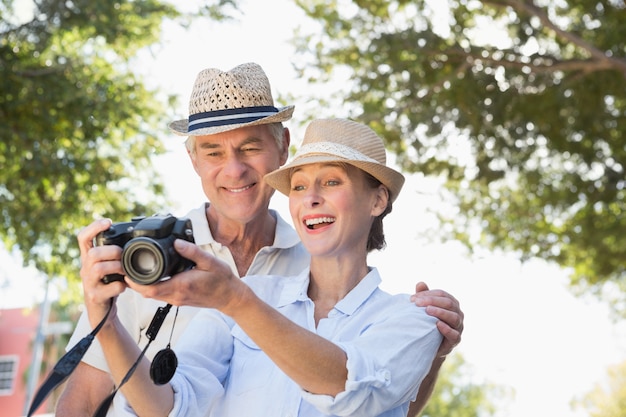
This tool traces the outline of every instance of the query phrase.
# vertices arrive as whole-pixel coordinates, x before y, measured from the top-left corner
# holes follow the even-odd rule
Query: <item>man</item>
[[[193,166],[200,177],[204,193],[210,202],[186,215],[192,220],[194,239],[198,246],[228,263],[235,275],[264,274],[295,275],[308,265],[309,257],[294,231],[276,212],[269,210],[269,202],[274,190],[263,181],[263,176],[287,162],[290,134],[281,124],[292,117],[293,107],[275,108],[269,82],[262,68],[250,62],[225,72],[215,69],[203,70],[197,77],[190,99],[188,119],[172,122],[169,127],[177,134],[188,136],[186,145]],[[111,376],[99,344],[96,340],[69,379],[57,405],[56,415],[64,417],[91,416],[120,380],[121,376]],[[416,287],[415,304],[429,306],[426,311],[439,319],[438,327],[444,337],[438,356],[418,396],[414,410],[421,410],[429,397],[443,359],[461,339],[463,316],[455,299],[443,291],[430,291],[422,282]],[[120,321],[140,346],[147,344],[145,332],[157,308],[164,304],[143,298],[134,291],[126,290],[120,294],[116,304]],[[175,314],[169,314],[161,330],[146,352],[149,360],[162,349],[175,341],[198,309],[182,306]],[[92,223],[80,232],[79,241],[83,266],[81,274],[98,274],[96,267],[90,270],[85,266],[86,256],[93,247],[90,238],[110,227],[110,221],[103,220]],[[117,416],[133,413],[122,395],[118,393],[108,415]],[[69,348],[92,330],[84,313],[68,346]],[[117,273],[123,273],[120,261],[121,248],[111,246],[111,262],[116,262]],[[122,281],[109,284],[112,295],[121,292]]]

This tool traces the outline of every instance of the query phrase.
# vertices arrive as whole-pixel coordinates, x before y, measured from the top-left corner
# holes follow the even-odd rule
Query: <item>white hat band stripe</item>
[[[190,128],[199,124],[209,124],[221,121],[227,120],[250,119],[258,119],[264,117],[270,116],[276,114],[276,111],[266,112],[250,113],[221,116],[208,117],[194,120],[189,122],[189,126]]]
[[[301,146],[294,156],[294,161],[300,157],[307,156],[307,154],[328,154],[351,160],[375,163],[381,164],[380,162],[361,153],[353,148],[344,145],[331,142],[314,142],[316,143],[311,143]]]

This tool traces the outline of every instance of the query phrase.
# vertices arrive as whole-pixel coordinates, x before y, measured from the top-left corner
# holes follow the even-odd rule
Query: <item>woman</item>
[[[406,416],[409,401],[415,398],[421,380],[427,374],[441,341],[435,320],[410,301],[408,295],[389,295],[377,287],[381,281],[376,269],[367,265],[367,252],[384,247],[382,219],[389,212],[404,182],[403,175],[386,166],[383,141],[368,127],[350,120],[328,119],[313,121],[307,128],[302,146],[291,163],[265,176],[266,182],[289,197],[289,206],[295,228],[311,256],[310,267],[296,277],[254,276],[238,279],[225,264],[186,241],[176,241],[176,251],[197,264],[196,268],[154,285],[140,286],[127,279],[128,285],[145,296],[165,301],[171,304],[211,307],[198,313],[176,346],[179,362],[178,369],[169,385],[156,386],[147,381],[147,364],[142,364],[135,374],[122,389],[137,415],[204,416],[210,409],[211,415],[308,416],[339,415]],[[133,359],[124,354],[124,340],[120,340],[115,367],[128,369]]]

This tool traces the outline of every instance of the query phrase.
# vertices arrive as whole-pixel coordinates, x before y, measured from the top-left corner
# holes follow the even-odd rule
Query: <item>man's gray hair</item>
[[[280,152],[284,150],[285,143],[284,142],[284,126],[280,121],[279,122],[267,124],[270,133],[276,141]],[[185,145],[187,149],[192,156],[195,156],[196,151],[195,147],[196,141],[195,136],[188,136],[185,142]]]

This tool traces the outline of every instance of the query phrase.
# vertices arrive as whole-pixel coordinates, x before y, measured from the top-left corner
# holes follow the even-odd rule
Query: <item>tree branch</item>
[[[579,61],[574,66],[580,69],[580,63],[585,63],[585,68],[594,67],[593,70],[606,69],[616,69],[622,71],[626,77],[626,62],[625,60],[609,56],[605,53],[590,43],[572,33],[562,29],[551,21],[545,10],[535,5],[532,1],[518,0],[483,0],[483,4],[489,4],[493,6],[509,6],[519,13],[537,17],[544,26],[552,31],[558,36],[570,42],[587,51],[593,59],[597,61],[594,65],[591,65],[592,60]],[[561,65],[565,67],[565,61],[561,61]]]

